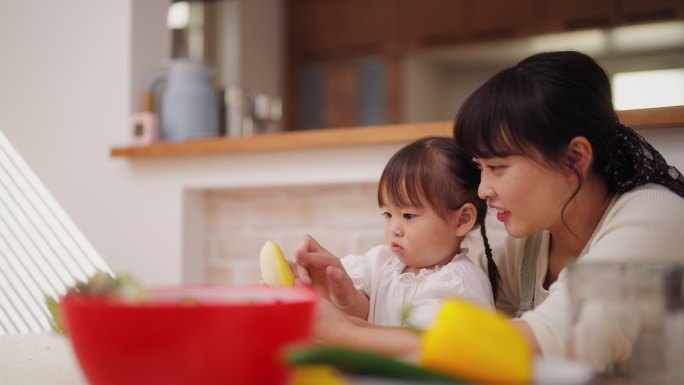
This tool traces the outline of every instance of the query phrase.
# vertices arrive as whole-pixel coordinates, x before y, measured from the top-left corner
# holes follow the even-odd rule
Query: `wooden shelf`
[[[335,128],[304,131],[292,131],[235,138],[222,137],[191,140],[183,142],[162,142],[140,147],[113,147],[110,151],[111,156],[136,158],[143,157],[173,156],[286,150],[345,146],[408,142],[426,136],[450,136],[452,132],[452,121],[359,127]],[[618,115],[623,123],[634,128],[639,128],[684,126],[684,106],[619,111]]]

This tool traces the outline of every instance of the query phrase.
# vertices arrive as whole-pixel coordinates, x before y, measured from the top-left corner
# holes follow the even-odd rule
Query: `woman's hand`
[[[420,335],[411,330],[400,327],[389,327],[372,325],[366,321],[356,317],[347,315],[326,299],[319,299],[317,303],[313,332],[314,339],[321,343],[353,349],[359,349],[393,357],[403,357],[417,354],[420,343]]]
[[[322,343],[333,345],[345,346],[347,340],[356,326],[352,321],[353,317],[349,316],[339,309],[326,299],[322,298],[317,301],[315,318],[314,320],[313,335],[315,339]]]

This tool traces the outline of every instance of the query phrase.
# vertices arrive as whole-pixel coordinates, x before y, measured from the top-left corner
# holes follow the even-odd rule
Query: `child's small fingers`
[[[288,261],[294,273],[295,277],[295,283],[299,282],[300,285],[308,286],[312,284],[312,281],[307,269],[298,263],[293,261]]]
[[[328,277],[330,291],[336,305],[341,306],[345,306],[353,300],[355,289],[351,280],[343,269],[333,267],[329,267],[326,272]]]

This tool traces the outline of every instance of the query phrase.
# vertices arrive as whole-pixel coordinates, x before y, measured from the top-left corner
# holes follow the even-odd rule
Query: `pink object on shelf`
[[[159,120],[156,114],[149,112],[136,112],[130,118],[130,144],[136,146],[142,146],[149,145],[159,140]]]

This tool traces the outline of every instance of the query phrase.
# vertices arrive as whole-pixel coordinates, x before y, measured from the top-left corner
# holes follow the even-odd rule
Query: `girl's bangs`
[[[378,191],[378,202],[380,206],[386,205],[390,205],[398,207],[421,207],[422,203],[419,198],[424,195],[422,189],[419,175],[410,172],[405,168],[400,168],[392,170],[385,175],[385,178],[380,181],[381,185]]]

